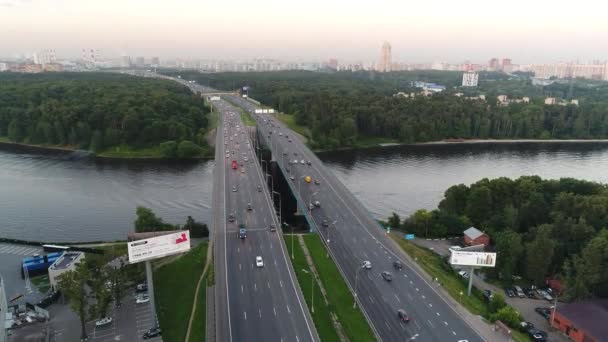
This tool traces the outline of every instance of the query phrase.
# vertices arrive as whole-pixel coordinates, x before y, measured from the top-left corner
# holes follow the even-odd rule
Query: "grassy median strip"
[[[353,310],[354,298],[341,274],[332,259],[327,257],[327,252],[325,247],[317,234],[304,236],[304,239],[306,244],[327,294],[331,310],[335,312],[342,327],[346,335],[350,341],[375,341],[375,337],[369,325],[358,306]]]
[[[243,122],[245,126],[256,126],[256,122],[252,117],[249,112],[246,111],[242,109],[240,111],[240,115]]]
[[[185,338],[191,311],[192,304],[197,284],[205,265],[207,249],[207,242],[203,242],[192,250],[176,260],[159,268],[158,270],[154,271],[154,285],[158,316],[160,325],[163,330],[163,342],[183,342]],[[205,314],[205,294],[199,293],[199,303],[201,307],[203,318]],[[203,326],[202,336],[204,336],[204,331],[205,327]],[[200,324],[204,325],[204,320]]]
[[[292,252],[291,247],[291,236],[285,234],[284,238],[289,252],[289,257],[295,270],[299,284],[304,296],[321,341],[340,341],[338,336],[332,324],[330,312],[330,307],[325,304],[320,296],[321,294],[317,284],[314,284],[315,306],[315,312],[312,314],[311,303],[311,272],[308,266],[301,248],[297,241],[293,244],[294,248],[293,253],[295,259],[291,259]]]

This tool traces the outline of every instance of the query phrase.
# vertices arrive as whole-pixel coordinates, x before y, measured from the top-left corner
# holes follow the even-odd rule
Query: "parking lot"
[[[150,303],[136,304],[134,299],[135,293],[131,290],[123,300],[122,305],[118,308],[112,308],[108,316],[113,318],[111,323],[97,328],[94,321],[88,323],[89,341],[99,342],[122,341],[144,341],[142,335],[152,327],[154,320]],[[159,342],[163,339],[159,336],[146,340],[147,341]]]

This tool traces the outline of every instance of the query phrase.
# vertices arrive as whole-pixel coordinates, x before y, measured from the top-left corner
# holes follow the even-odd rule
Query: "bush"
[[[190,141],[186,140],[183,140],[179,145],[177,151],[177,156],[180,158],[189,158],[193,157],[200,156],[202,152],[202,150],[200,146]]]
[[[517,329],[522,319],[519,313],[513,308],[509,306],[504,306],[503,308],[499,309],[496,313],[491,315],[491,320],[494,321],[499,320],[505,324],[512,328]]]
[[[190,237],[193,238],[198,238],[207,237],[209,236],[209,232],[208,228],[206,224],[195,221],[191,216],[188,216],[186,224],[184,225],[184,229],[186,229],[190,231]]]
[[[501,309],[506,306],[506,304],[505,299],[503,295],[499,293],[494,293],[489,303],[489,310],[492,314],[497,312]]]
[[[178,146],[177,142],[173,141],[168,141],[160,144],[161,155],[162,154],[164,158],[176,158],[177,156],[177,152]]]

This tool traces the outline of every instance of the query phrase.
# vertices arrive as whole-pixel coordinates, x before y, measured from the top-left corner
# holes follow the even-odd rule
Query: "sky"
[[[77,57],[82,48],[100,48],[104,57],[135,56],[158,56],[162,59],[177,58],[231,59],[272,58],[291,60],[324,60],[335,57],[342,61],[377,61],[383,41],[391,42],[393,60],[410,63],[441,61],[457,63],[467,60],[484,64],[491,57],[510,57],[514,63],[528,64],[578,60],[582,62],[608,59],[608,0],[506,0],[502,1],[480,0],[307,0],[303,1],[283,0],[49,0],[0,0],[0,56],[13,57],[20,53],[28,54],[45,49],[55,49],[59,57]]]

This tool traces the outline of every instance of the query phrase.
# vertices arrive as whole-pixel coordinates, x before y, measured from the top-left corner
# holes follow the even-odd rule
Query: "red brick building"
[[[550,317],[550,322],[552,326],[558,329],[575,342],[593,342],[608,341],[608,300],[594,300],[592,301],[578,302],[567,304],[558,304],[554,317]]]
[[[471,227],[464,231],[464,243],[469,246],[479,245],[483,244],[486,248],[490,242],[490,238],[488,235],[474,227]]]

